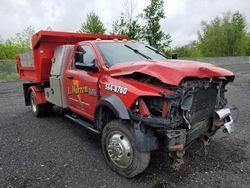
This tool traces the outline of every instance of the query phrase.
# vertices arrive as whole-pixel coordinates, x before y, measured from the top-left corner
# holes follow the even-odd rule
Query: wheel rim
[[[37,110],[37,104],[36,106],[34,96],[35,95],[31,94],[31,104],[33,112],[36,112]]]
[[[109,135],[106,142],[107,152],[108,155],[111,161],[116,165],[121,168],[126,168],[132,163],[133,157],[133,152],[131,144],[127,137],[124,134],[120,132],[114,132]]]

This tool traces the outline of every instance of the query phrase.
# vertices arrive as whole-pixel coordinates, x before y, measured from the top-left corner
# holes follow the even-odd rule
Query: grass
[[[19,80],[19,78],[16,67],[16,61],[12,59],[7,59],[9,60],[0,60],[0,81],[8,81]]]

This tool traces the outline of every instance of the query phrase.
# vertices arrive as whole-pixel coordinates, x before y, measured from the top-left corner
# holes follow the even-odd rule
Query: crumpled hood
[[[164,83],[176,86],[178,86],[181,81],[186,77],[195,77],[199,78],[212,77],[227,77],[230,81],[234,81],[234,75],[232,72],[220,67],[210,64],[196,61],[180,60],[173,60],[153,61],[147,60],[149,61],[126,62],[117,64],[110,67],[109,72],[111,76],[119,76],[132,74],[137,72],[145,74],[150,76],[155,77],[162,81]]]

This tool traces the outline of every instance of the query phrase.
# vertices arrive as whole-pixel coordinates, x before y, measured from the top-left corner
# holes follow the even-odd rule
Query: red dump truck
[[[234,122],[225,97],[226,85],[234,80],[234,74],[227,70],[209,64],[185,60],[169,59],[162,53],[156,49],[142,42],[129,41],[127,36],[119,36],[45,31],[41,31],[32,36],[32,51],[17,56],[17,65],[20,79],[28,81],[23,85],[25,104],[31,106],[32,113],[38,118],[52,113],[54,107],[65,109],[65,116],[93,132],[102,136],[102,147],[105,158],[109,167],[123,177],[131,178],[144,171],[150,162],[150,151],[162,149],[169,153],[173,161],[173,165],[176,169],[182,164],[185,150],[194,140],[200,140],[207,146],[212,136],[222,127],[225,132],[230,133],[234,130]]]

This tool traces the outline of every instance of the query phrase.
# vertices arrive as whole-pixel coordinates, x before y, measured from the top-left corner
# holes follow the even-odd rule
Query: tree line
[[[247,30],[247,25],[244,16],[239,12],[232,13],[228,12],[221,17],[217,17],[208,22],[202,21],[200,32],[199,30],[197,40],[190,42],[189,44],[171,49],[170,45],[172,41],[170,34],[164,32],[161,27],[160,21],[165,18],[165,10],[163,9],[164,1],[162,0],[150,0],[150,4],[144,8],[142,12],[138,14],[135,13],[136,4],[134,0],[127,0],[124,5],[124,9],[121,13],[118,19],[115,20],[112,25],[112,30],[107,34],[120,35],[128,35],[129,39],[134,40],[144,41],[156,48],[159,49],[168,55],[175,53],[179,56],[184,57],[198,57],[205,56],[209,57],[222,56],[250,56],[250,34]],[[34,27],[28,27],[23,32],[15,34],[15,37],[6,40],[0,39],[0,59],[14,59],[17,54],[22,53],[31,49],[31,38],[35,31]],[[86,20],[82,23],[78,32],[87,33],[92,33],[103,34],[108,32],[100,18],[95,12],[89,12],[87,16]],[[181,25],[179,29],[183,29]]]
[[[134,40],[142,40],[146,41],[151,45],[157,48],[164,50],[168,48],[171,41],[170,35],[163,32],[160,25],[160,20],[165,19],[165,12],[163,8],[164,2],[163,0],[150,0],[150,5],[146,6],[142,13],[134,15],[136,4],[134,0],[127,0],[125,4],[125,11],[123,11],[118,19],[114,21],[112,27],[112,31],[107,34],[120,35],[128,35],[129,39]],[[26,52],[24,51],[30,50],[31,46],[30,42],[32,36],[35,32],[34,27],[28,27],[22,33],[17,33],[15,37],[5,40],[0,40],[0,59],[11,59],[15,58],[16,54]],[[82,23],[78,32],[89,33],[104,34],[107,30],[101,20],[99,16],[95,12],[91,12],[87,14],[87,20]],[[140,21],[145,23],[144,25],[140,24]]]
[[[235,56],[250,56],[250,34],[247,30],[247,26],[246,21],[244,17],[239,11],[232,13],[228,12],[221,17],[216,17],[209,22],[201,21],[201,29],[198,33],[198,39],[189,43],[189,44],[174,49],[175,53],[179,56],[186,57],[212,57]]]
[[[31,49],[31,38],[34,33],[35,33],[35,29],[33,27],[29,26],[21,32],[16,34],[15,36],[6,40],[0,39],[0,59],[15,59],[16,55],[20,53],[23,53]]]
[[[165,12],[163,8],[164,2],[163,0],[151,0],[149,5],[143,9],[143,12],[136,15],[134,14],[135,12],[136,5],[135,1],[131,0],[125,1],[124,9],[121,13],[120,17],[113,22],[112,26],[112,30],[109,34],[118,35],[127,35],[130,40],[143,40],[147,42],[152,46],[159,49],[163,50],[167,50],[172,40],[170,35],[163,32],[161,28],[160,21],[165,18]],[[92,12],[87,15],[86,22],[82,23],[81,27],[80,32],[91,33],[97,33],[101,34],[105,33],[106,29],[101,21],[99,16],[96,13]]]

